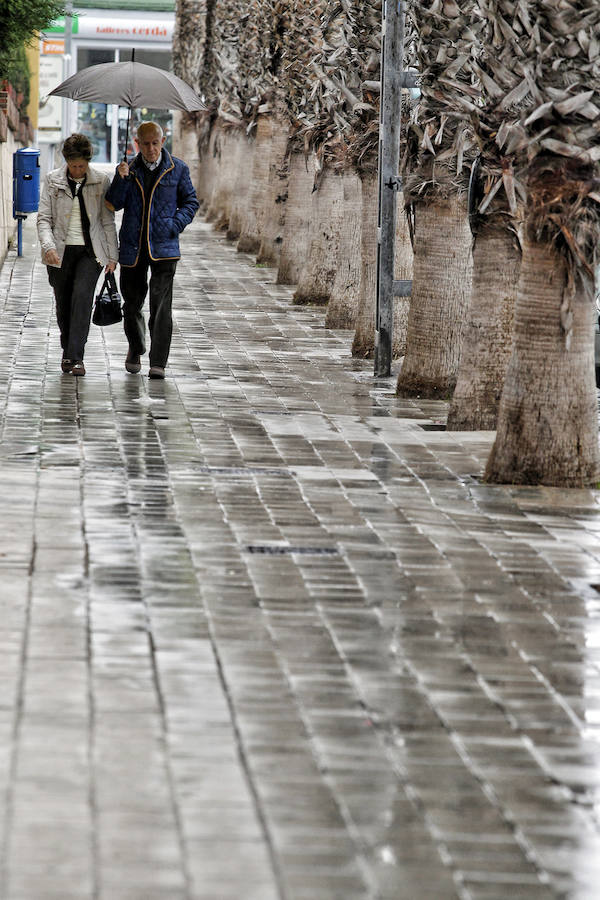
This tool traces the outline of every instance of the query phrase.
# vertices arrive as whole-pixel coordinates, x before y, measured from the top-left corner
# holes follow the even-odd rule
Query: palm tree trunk
[[[210,202],[214,188],[214,184],[217,173],[217,167],[215,153],[215,143],[217,139],[218,129],[215,121],[210,129],[210,132],[207,138],[201,142],[200,161],[198,170],[197,189],[198,198],[202,208],[206,211]]]
[[[371,358],[374,354],[377,272],[378,183],[377,173],[362,173],[361,178],[361,272],[355,333],[352,346],[352,355],[361,358]],[[402,195],[398,195],[397,216],[395,240],[395,278],[410,280],[412,276],[412,252],[406,216],[403,208]],[[404,298],[394,298],[394,306],[392,352],[394,358],[400,357],[405,351],[408,314],[410,302]]]
[[[338,265],[341,234],[344,227],[343,214],[343,185],[341,176],[327,167],[323,173],[319,187],[312,195],[312,209],[309,251],[292,302],[296,304],[313,304],[326,305],[329,300]]]
[[[206,217],[207,221],[215,223],[218,221],[223,207],[225,182],[224,177],[225,162],[227,157],[227,153],[224,145],[226,145],[226,134],[223,122],[217,119],[213,126],[213,132],[212,155],[214,168],[213,189],[208,204],[206,212]]]
[[[199,179],[199,173],[200,157],[195,120],[188,114],[181,111],[173,111],[173,152],[175,156],[185,160],[190,170],[190,174],[193,185],[197,186]]]
[[[238,242],[237,248],[239,252],[257,254],[260,247],[261,233],[264,216],[264,206],[268,188],[270,152],[273,120],[270,114],[263,114],[258,117],[250,181],[242,228]]]
[[[566,348],[565,336],[561,324],[561,311],[567,279],[564,257],[551,245],[527,237],[524,242],[522,266],[515,315],[515,338],[500,404],[496,439],[487,464],[485,480],[492,483],[539,484],[573,487],[595,485],[600,478],[597,404],[594,374],[594,309],[580,282],[571,303],[573,322],[570,347]]]
[[[207,220],[212,221],[217,229],[223,229],[228,227],[231,215],[231,209],[235,185],[235,179],[237,172],[235,153],[238,143],[238,131],[221,124],[217,129],[214,148],[216,169],[213,192],[208,207],[206,216]]]
[[[311,202],[314,179],[314,167],[304,153],[293,152],[291,156],[289,166],[288,196],[277,280],[278,284],[298,284],[308,254],[311,213]]]
[[[462,337],[471,291],[472,260],[471,255],[471,236],[466,211],[466,197],[455,193],[445,197],[429,197],[427,203],[415,202],[415,248],[412,291],[408,324],[406,353],[397,383],[397,392],[400,396],[449,399],[455,387],[460,357]]]
[[[398,280],[413,280],[413,253],[408,222],[404,204],[404,193],[398,193],[397,204],[394,255],[394,278]],[[394,310],[392,344],[392,357],[396,359],[405,354],[410,306],[410,299],[395,297],[393,301]]]
[[[344,226],[340,233],[340,242],[337,269],[331,291],[325,323],[326,327],[334,329],[346,329],[355,327],[358,314],[358,304],[361,274],[360,256],[361,252],[361,182],[356,172],[345,172],[342,176],[343,207],[342,211]]]
[[[501,393],[512,348],[515,303],[521,262],[521,252],[514,234],[501,224],[496,226],[490,225],[482,228],[476,239],[473,251],[473,282],[469,320],[466,326],[463,340],[468,352],[462,354],[457,382],[448,415],[447,430],[495,430]]]
[[[258,252],[257,263],[278,267],[283,235],[288,196],[289,162],[286,156],[289,136],[289,122],[280,114],[272,117],[272,136],[271,140],[267,189],[265,200],[260,246]]]
[[[248,197],[250,183],[249,174],[252,170],[255,144],[254,140],[249,141],[244,132],[240,130],[234,133],[231,158],[229,167],[232,185],[232,192],[230,212],[227,234],[228,239],[237,241],[241,234]]]
[[[356,327],[352,347],[352,355],[361,358],[371,358],[374,351],[377,274],[378,180],[377,173],[370,173],[361,174],[361,273]]]

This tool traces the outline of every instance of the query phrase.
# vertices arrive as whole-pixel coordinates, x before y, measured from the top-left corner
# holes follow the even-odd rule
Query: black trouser
[[[95,288],[102,267],[90,252],[84,246],[68,245],[65,249],[61,267],[47,266],[49,281],[54,291],[56,306],[56,315],[61,337],[61,344],[65,358],[77,361],[83,360],[85,347],[88,335]]]
[[[120,286],[123,299],[123,309],[124,329],[132,353],[142,355],[146,349],[145,339],[146,331],[142,309],[148,290],[148,267],[151,274],[149,285],[149,318],[150,344],[149,365],[165,367],[168,359],[172,334],[172,302],[173,280],[178,260],[151,261],[146,254],[140,257],[135,267],[120,267]]]

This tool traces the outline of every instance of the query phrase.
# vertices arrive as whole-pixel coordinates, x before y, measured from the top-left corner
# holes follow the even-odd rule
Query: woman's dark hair
[[[62,155],[66,161],[77,159],[91,160],[93,153],[93,147],[91,142],[85,135],[78,133],[74,133],[65,139],[62,150]]]

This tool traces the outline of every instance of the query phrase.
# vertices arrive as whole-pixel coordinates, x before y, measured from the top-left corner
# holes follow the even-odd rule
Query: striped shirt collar
[[[150,171],[154,171],[160,164],[162,160],[162,151],[161,155],[157,161],[153,163],[146,161],[142,155],[142,161],[146,168]]]

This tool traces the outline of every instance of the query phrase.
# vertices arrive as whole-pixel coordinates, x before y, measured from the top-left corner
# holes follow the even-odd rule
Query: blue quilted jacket
[[[107,206],[115,210],[124,209],[123,218],[119,236],[119,262],[122,267],[133,267],[137,262],[142,241],[146,243],[151,260],[176,259],[180,258],[179,235],[192,220],[199,207],[188,166],[181,160],[172,156],[163,148],[158,175],[149,197],[144,195],[143,160],[139,153],[131,164],[129,177],[123,179],[117,172],[106,195]],[[147,234],[141,235],[145,206],[150,203]]]

